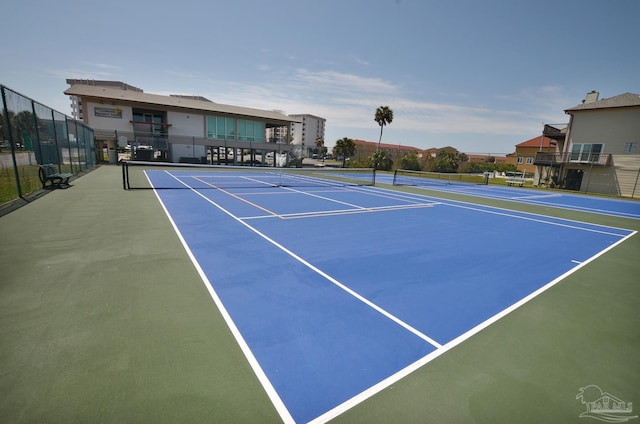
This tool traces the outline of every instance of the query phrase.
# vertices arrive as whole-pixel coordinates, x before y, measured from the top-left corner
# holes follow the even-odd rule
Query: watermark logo
[[[587,417],[610,423],[620,423],[625,422],[639,417],[636,415],[630,415],[633,411],[631,402],[626,402],[615,396],[601,390],[599,386],[593,385],[588,385],[580,388],[576,397],[579,400],[585,405],[586,411],[580,414],[579,417],[583,418]]]

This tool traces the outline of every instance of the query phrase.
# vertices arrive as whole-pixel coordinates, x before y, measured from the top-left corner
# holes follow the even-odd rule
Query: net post
[[[126,174],[127,190],[130,190],[131,188],[130,180],[129,167],[129,163],[127,162],[126,170]]]
[[[122,167],[123,183],[123,189],[126,190],[130,190],[129,169],[129,165],[128,161],[123,160],[121,163]]]
[[[374,166],[373,171],[373,177],[372,186],[375,186],[376,184],[376,169]]]
[[[127,190],[126,180],[125,173],[125,168],[127,167],[127,163],[126,161],[122,161],[120,162],[122,169],[122,179],[123,189],[126,190]]]

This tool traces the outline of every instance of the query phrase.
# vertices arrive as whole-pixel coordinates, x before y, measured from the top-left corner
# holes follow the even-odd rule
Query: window
[[[235,140],[235,120],[231,118],[215,117],[207,116],[207,138],[212,139],[228,140],[232,141]]]
[[[242,141],[257,142],[263,142],[264,140],[265,128],[263,123],[254,121],[242,120],[238,120],[238,140]]]
[[[524,163],[523,162],[523,157],[520,157],[520,155],[517,159],[517,163],[520,164]]]
[[[166,133],[164,124],[163,114],[159,112],[137,110],[133,110],[134,132],[142,133],[146,132],[152,135],[162,136]]]
[[[624,153],[635,153],[637,149],[637,143],[635,142],[628,142],[624,144]]]
[[[598,162],[600,159],[600,155],[603,150],[603,144],[573,144],[571,151],[571,161],[584,162]]]
[[[527,157],[526,160],[526,164],[533,164],[533,158],[531,157]]]

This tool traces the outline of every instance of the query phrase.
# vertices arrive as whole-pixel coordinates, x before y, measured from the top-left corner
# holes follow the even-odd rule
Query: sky
[[[464,153],[503,154],[514,152],[516,144],[540,135],[544,124],[567,124],[568,117],[563,110],[579,105],[589,91],[596,90],[602,99],[629,92],[640,93],[640,0],[244,0],[182,1],[1,0],[0,84],[70,116],[70,101],[64,93],[67,78],[123,81],[151,93],[200,95],[218,103],[298,114],[312,114],[326,119],[325,145],[331,147],[342,137],[378,142],[381,131],[373,116],[378,106],[388,106],[394,111],[394,121],[383,129],[382,143],[426,148],[452,146]]]

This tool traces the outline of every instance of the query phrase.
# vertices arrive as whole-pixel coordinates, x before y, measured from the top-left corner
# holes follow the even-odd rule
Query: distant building
[[[556,141],[548,137],[541,135],[515,145],[515,152],[507,155],[506,158],[505,163],[515,165],[517,170],[526,174],[534,174],[535,170],[534,162],[536,154],[539,152],[554,152],[556,148]]]
[[[383,150],[394,160],[407,154],[416,153],[420,159],[422,156],[423,150],[412,146],[405,146],[400,144],[380,143],[380,149]],[[373,142],[357,139],[353,139],[356,149],[356,153],[353,157],[357,160],[366,160],[373,155],[378,147],[378,142]]]
[[[430,148],[423,151],[423,156],[425,159],[428,158],[435,158],[437,157],[438,149],[436,148]]]
[[[291,140],[291,136],[292,130],[291,126],[281,126],[277,127],[267,128],[266,132],[267,142],[291,144]],[[273,110],[276,112],[280,113],[284,115],[286,112],[279,110]]]
[[[423,151],[423,157],[426,159],[430,159],[428,158],[434,159],[439,155],[437,154],[446,153],[450,153],[455,154],[460,153],[457,149],[451,146],[445,146],[447,147],[437,148],[430,148]]]
[[[76,112],[83,122],[94,129],[97,152],[107,151],[107,160],[114,164],[118,159],[117,150],[130,146],[135,159],[170,161],[177,162],[201,162],[238,164],[264,162],[263,157],[269,152],[291,152],[294,147],[285,140],[277,142],[267,139],[267,130],[282,127],[286,129],[298,121],[279,112],[227,105],[213,102],[201,96],[179,95],[168,96],[145,93],[140,89],[121,82],[105,81],[67,80],[72,86],[64,92],[75,100]]]
[[[71,86],[79,84],[124,90],[136,91],[142,93],[142,89],[129,85],[119,81],[95,80],[81,79],[67,79],[65,82]],[[83,106],[80,97],[73,95],[70,96],[71,102],[72,117],[79,120],[83,120]]]
[[[461,152],[452,146],[447,146],[439,148],[432,148],[424,149],[400,144],[380,143],[380,149],[385,151],[394,162],[398,159],[413,152],[421,162],[431,162],[437,158],[441,153],[461,154]],[[356,153],[353,158],[358,161],[365,161],[373,155],[378,147],[378,143],[358,139],[353,140],[356,147]],[[479,154],[464,154],[467,162],[478,163],[506,163],[507,159],[505,156],[499,156]]]
[[[563,134],[561,129],[545,126],[543,136],[557,139],[556,147],[552,152],[538,151],[533,162],[536,167],[536,183],[547,184],[567,189],[640,198],[640,151],[638,147],[640,143],[640,94],[626,93],[605,99],[599,99],[599,92],[591,91],[580,105],[564,110],[570,117],[569,124]]]
[[[499,156],[484,154],[466,154],[468,162],[473,163],[493,163],[498,164],[507,163],[507,156]]]
[[[288,116],[295,121],[291,126],[290,140],[300,154],[300,156],[306,157],[310,157],[313,153],[317,153],[316,140],[319,139],[325,140],[325,129],[326,119],[308,114],[293,114]]]

